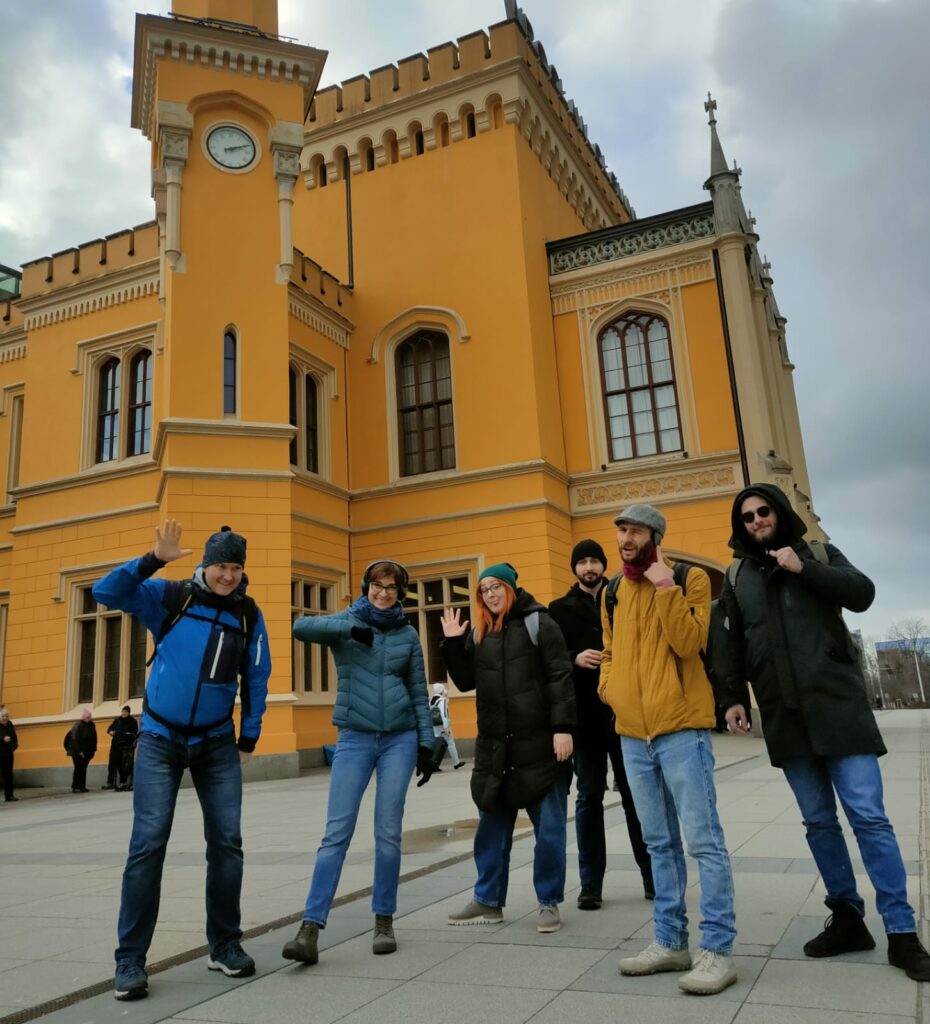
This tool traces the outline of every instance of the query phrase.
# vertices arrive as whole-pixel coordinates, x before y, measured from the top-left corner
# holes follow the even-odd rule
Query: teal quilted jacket
[[[338,688],[332,723],[338,727],[367,732],[398,732],[416,729],[420,746],[432,747],[434,741],[420,640],[416,630],[404,620],[385,630],[373,627],[374,640],[371,648],[351,638],[352,627],[372,628],[347,610],[329,615],[302,617],[294,622],[293,635],[300,640],[329,646],[332,650],[338,673]]]

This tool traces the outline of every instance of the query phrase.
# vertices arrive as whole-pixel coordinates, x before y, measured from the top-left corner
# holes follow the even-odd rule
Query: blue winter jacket
[[[260,609],[247,652],[243,652],[242,588],[226,599],[195,586],[191,604],[159,644],[146,685],[146,703],[153,713],[179,727],[173,730],[144,710],[140,731],[159,734],[177,741],[195,743],[207,736],[217,736],[232,730],[232,713],[241,678],[240,750],[251,752],[259,739],[271,667],[266,628]],[[164,564],[151,553],[118,567],[93,586],[94,599],[105,606],[133,614],[157,637],[169,611],[164,602],[171,581],[148,578]]]
[[[421,644],[416,630],[404,620],[385,629],[370,626],[348,610],[324,616],[305,616],[294,622],[293,633],[299,640],[330,646],[337,666],[338,688],[332,723],[338,727],[367,732],[397,732],[416,729],[419,746],[432,747],[434,738],[429,708]],[[369,647],[351,638],[352,627],[373,629],[373,645]]]

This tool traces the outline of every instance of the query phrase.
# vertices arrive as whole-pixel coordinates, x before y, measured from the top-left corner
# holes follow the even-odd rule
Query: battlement
[[[350,322],[353,316],[354,294],[351,288],[344,284],[295,246],[290,279],[290,284],[309,297]]]

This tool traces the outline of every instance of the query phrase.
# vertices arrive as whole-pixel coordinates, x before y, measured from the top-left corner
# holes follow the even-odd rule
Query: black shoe
[[[577,905],[578,909],[591,911],[600,909],[602,905],[602,895],[600,889],[597,889],[592,886],[582,886],[577,899]]]
[[[301,924],[296,937],[285,944],[282,950],[282,956],[286,959],[298,961],[312,966],[318,962],[318,940],[319,926],[316,922],[304,920]]]
[[[18,802],[19,798],[14,796],[10,796],[5,798],[5,802]]]
[[[920,942],[915,932],[897,933],[888,935],[888,960],[890,964],[903,970],[910,979],[917,981],[930,982],[930,956]]]
[[[848,952],[871,950],[875,948],[875,942],[858,911],[850,903],[827,903],[832,912],[822,932],[803,946],[804,955],[815,958],[825,958]]]
[[[457,762],[453,767],[454,769],[458,769],[464,766],[466,762],[462,761]]]

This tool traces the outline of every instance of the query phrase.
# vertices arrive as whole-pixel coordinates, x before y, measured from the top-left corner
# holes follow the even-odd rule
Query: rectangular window
[[[237,388],[236,384],[237,372],[237,338],[231,331],[227,331],[224,335],[223,366],[223,408],[224,414],[235,414],[237,410]]]
[[[462,609],[462,618],[470,618],[471,592],[470,578],[467,572],[456,572],[430,578],[423,577],[410,583],[404,599],[404,608],[407,619],[419,633],[423,652],[427,683],[446,682],[446,672],[440,649],[443,638],[441,622],[443,609],[449,607]]]
[[[5,503],[10,503],[14,500],[10,492],[19,485],[24,405],[24,394],[19,394],[12,397],[10,416],[10,430],[7,481],[5,499]]]
[[[132,615],[108,608],[95,601],[90,584],[83,584],[75,589],[73,618],[77,651],[75,661],[77,702],[96,705],[105,702],[125,702],[144,693],[147,652],[147,632],[143,624]]]
[[[3,705],[3,685],[5,662],[6,639],[8,615],[8,606],[5,602],[0,605],[0,705]]]
[[[335,695],[335,668],[329,648],[316,644],[307,644],[295,638],[293,642],[292,663],[292,692],[301,695],[315,694],[320,695]],[[326,614],[335,610],[335,588],[332,584],[304,579],[292,579],[291,624],[299,617]]]

